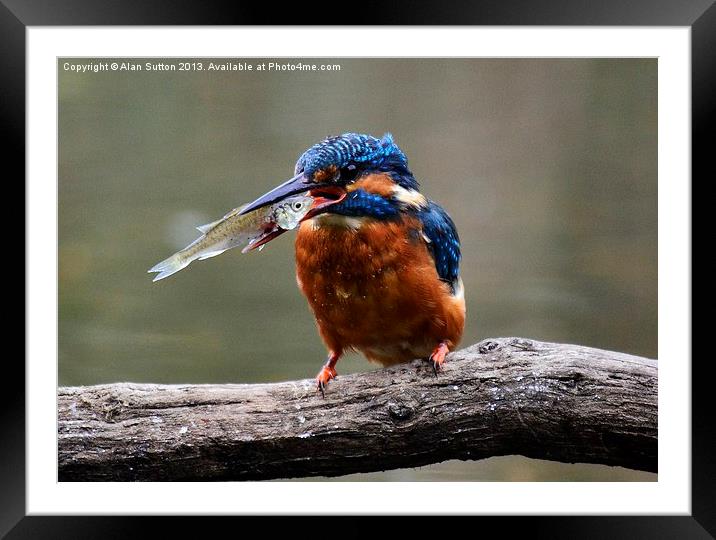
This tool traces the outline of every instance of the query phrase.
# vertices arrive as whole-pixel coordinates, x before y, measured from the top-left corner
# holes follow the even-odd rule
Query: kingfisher
[[[422,358],[430,361],[436,376],[443,366],[447,353],[456,347],[463,333],[466,313],[464,291],[459,269],[461,253],[457,229],[449,214],[438,204],[423,195],[406,157],[389,133],[380,138],[366,134],[347,133],[327,138],[312,146],[299,157],[292,177],[246,206],[243,214],[300,193],[307,193],[315,201],[299,225],[295,243],[296,280],[314,315],[319,333],[328,350],[328,358],[316,378],[317,389],[323,396],[328,383],[337,376],[336,363],[346,351],[359,351],[370,361],[386,366]]]

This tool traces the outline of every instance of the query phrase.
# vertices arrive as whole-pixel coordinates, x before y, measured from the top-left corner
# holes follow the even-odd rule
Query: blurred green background
[[[517,336],[587,345],[657,358],[657,63],[656,59],[313,59],[304,62],[339,64],[339,72],[105,72],[80,74],[62,69],[65,63],[86,64],[92,59],[59,59],[59,385],[82,385],[123,381],[167,383],[269,382],[314,377],[326,356],[306,303],[294,283],[293,233],[282,235],[263,251],[242,255],[238,249],[194,265],[156,284],[146,270],[198,236],[195,226],[211,221],[290,177],[299,153],[325,136],[350,131],[394,135],[427,195],[442,204],[453,216],[461,235],[468,316],[463,346],[488,337]],[[597,465],[566,465],[510,456],[474,462],[448,462],[428,467],[345,477],[337,480],[656,480],[656,475]],[[341,360],[339,373],[376,369],[358,355]]]

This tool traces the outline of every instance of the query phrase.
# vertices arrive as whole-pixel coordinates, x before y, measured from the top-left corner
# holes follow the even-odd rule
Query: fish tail
[[[162,261],[150,269],[147,273],[159,272],[153,279],[153,283],[169,276],[188,266],[193,259],[183,257],[182,251],[181,251]]]

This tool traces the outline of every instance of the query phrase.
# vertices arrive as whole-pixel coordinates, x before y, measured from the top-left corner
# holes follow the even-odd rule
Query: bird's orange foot
[[[429,360],[433,368],[435,375],[441,370],[443,365],[445,361],[445,358],[449,351],[448,346],[445,342],[441,342],[433,351],[430,356]]]
[[[318,374],[316,378],[317,390],[320,391],[322,396],[325,397],[325,388],[329,381],[336,378],[337,374],[336,370],[333,366],[325,365]]]

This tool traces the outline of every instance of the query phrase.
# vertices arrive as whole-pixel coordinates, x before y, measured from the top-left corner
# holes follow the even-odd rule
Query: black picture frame
[[[576,0],[509,0],[434,2],[363,3],[347,24],[456,25],[646,26],[683,26],[692,28],[692,156],[693,174],[713,179],[713,171],[706,173],[716,98],[716,7],[713,0],[603,0],[595,3]],[[15,166],[5,177],[7,183],[25,173],[25,31],[27,26],[138,25],[161,25],[336,24],[328,19],[336,6],[324,6],[319,2],[275,5],[240,2],[224,5],[214,1],[134,0],[66,0],[54,2],[39,0],[0,0],[0,72],[3,94],[0,104],[0,118],[6,135],[4,169]],[[692,361],[692,515],[688,516],[482,518],[500,529],[500,535],[522,532],[539,538],[714,538],[716,534],[716,466],[714,440],[713,402],[710,398],[709,358]],[[160,526],[164,536],[207,535],[206,518],[73,517],[28,517],[25,511],[25,372],[15,360],[16,373],[8,373],[2,399],[2,443],[0,447],[0,536],[10,538],[124,538],[149,533],[154,526]],[[336,525],[326,521],[303,517],[272,521],[272,533],[284,526],[292,534],[339,534],[354,537],[376,530],[372,519],[347,518],[352,523]],[[445,534],[444,523],[414,518],[403,524],[403,534],[410,534],[409,527],[419,527],[422,533]]]

